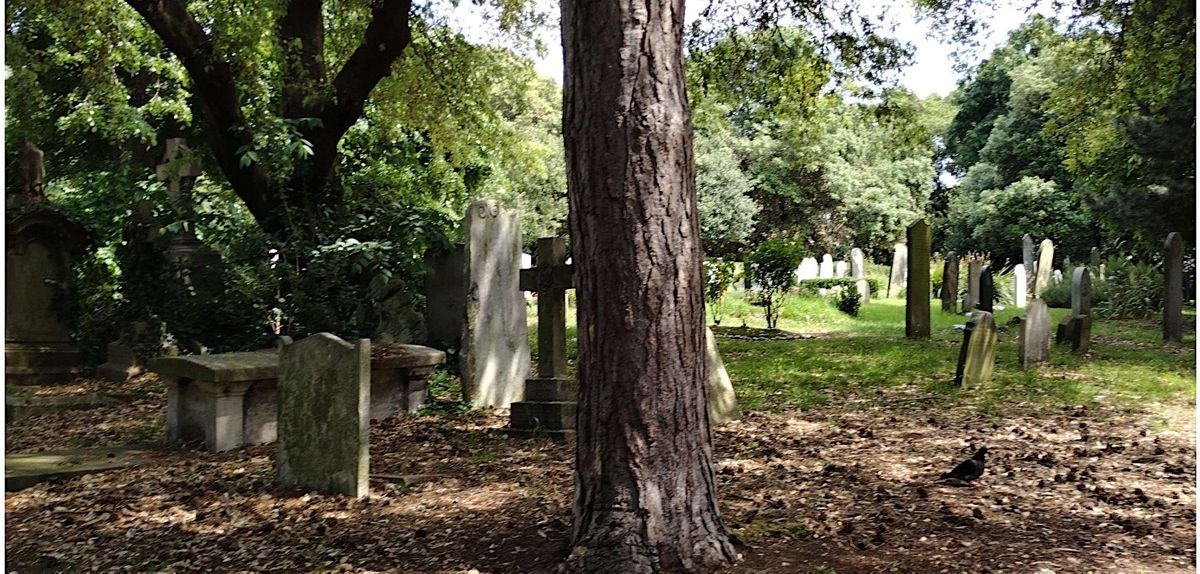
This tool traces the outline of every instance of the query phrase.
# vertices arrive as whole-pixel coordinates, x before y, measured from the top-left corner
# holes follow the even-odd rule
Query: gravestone
[[[1167,235],[1164,247],[1164,289],[1163,334],[1164,340],[1180,342],[1182,338],[1182,330],[1183,322],[1182,313],[1183,303],[1185,299],[1183,288],[1183,242],[1179,233],[1172,232]]]
[[[980,280],[983,266],[983,262],[978,260],[971,260],[968,265],[968,287],[966,297],[964,301],[963,312],[969,312],[978,309],[980,298]]]
[[[1034,285],[1033,294],[1033,298],[1041,298],[1044,290],[1049,286],[1053,272],[1054,244],[1050,239],[1046,239],[1041,242],[1038,254],[1038,259],[1036,269],[1036,277]]]
[[[1047,305],[1042,299],[1034,299],[1028,303],[1024,317],[1019,319],[1018,357],[1020,366],[1025,370],[1049,359],[1050,323],[1050,317]]]
[[[847,271],[848,267],[845,261],[841,260],[834,262],[834,276],[839,278],[847,276]]]
[[[460,369],[465,401],[476,407],[493,406],[504,407],[522,398],[525,378],[528,374],[530,357],[526,308],[519,282],[521,233],[517,212],[502,207],[496,200],[480,200],[471,205],[464,220],[466,283]]]
[[[941,292],[941,307],[943,312],[957,313],[958,284],[959,274],[959,260],[957,255],[953,252],[949,252],[946,256],[944,263]]]
[[[1072,304],[1071,313],[1062,320],[1058,327],[1056,337],[1056,344],[1070,345],[1073,352],[1082,354],[1088,352],[1090,345],[1090,329],[1092,321],[1090,314],[1092,289],[1090,278],[1090,271],[1085,267],[1076,267],[1073,273],[1072,284]]]
[[[859,248],[855,247],[850,251],[850,265],[851,277],[857,279],[863,278],[865,275],[865,259],[863,251]]]
[[[1027,274],[1027,283],[1026,288],[1028,293],[1034,293],[1034,280],[1036,276],[1036,268],[1037,262],[1035,250],[1032,237],[1027,232],[1022,239],[1022,250],[1023,264]]]
[[[1100,251],[1098,247],[1093,247],[1090,252],[1090,267],[1094,273],[1099,267],[1101,263],[1101,255]]]
[[[819,266],[819,278],[831,278],[834,276],[833,261],[831,254],[827,253],[823,255],[823,256]]]
[[[997,338],[997,332],[992,313],[977,310],[972,312],[964,330],[964,337],[960,352],[954,383],[958,386],[979,386],[991,380],[994,368]]]
[[[906,337],[914,339],[929,339],[930,333],[931,280],[930,275],[931,240],[931,227],[922,219],[915,222],[907,228],[907,244],[909,252],[907,260],[908,270],[908,279],[906,295]]]
[[[802,261],[796,272],[797,281],[809,280],[818,278],[819,274],[819,265],[816,259],[811,257],[805,257]]]
[[[8,216],[6,231],[5,298],[5,382],[20,385],[57,383],[72,379],[84,371],[83,356],[72,340],[70,327],[63,312],[69,305],[72,265],[89,241],[89,234],[81,225],[46,204],[42,195],[44,168],[41,162],[42,152],[26,141],[18,187],[7,194]]]
[[[906,282],[905,274],[907,270],[908,247],[903,243],[896,243],[894,246],[894,254],[889,276],[889,282],[886,294],[886,298],[893,298],[898,296],[901,290],[905,288]]]
[[[1025,264],[1018,264],[1014,266],[1013,275],[1014,303],[1017,308],[1022,308],[1026,307],[1027,301],[1027,295],[1028,281]]]
[[[1085,267],[1076,267],[1073,272],[1072,285],[1072,314],[1077,316],[1084,315],[1090,315],[1092,295],[1091,274],[1089,269]]]
[[[1053,282],[1055,285],[1063,283],[1063,273],[1060,269],[1055,269],[1053,275]]]
[[[467,269],[465,255],[465,245],[460,243],[443,250],[431,250],[425,254],[424,260],[427,272],[424,281],[424,291],[426,298],[425,330],[428,344],[445,349],[458,349],[461,343],[464,329],[467,283]]]
[[[872,294],[870,283],[867,279],[863,278],[855,279],[855,287],[860,299],[860,304],[864,305],[870,302]]]
[[[984,266],[980,269],[979,278],[978,300],[976,304],[976,308],[989,313],[993,313],[993,307],[995,299],[994,278],[993,272],[990,264]]]
[[[573,438],[576,428],[577,384],[574,378],[568,376],[566,348],[566,290],[574,288],[574,268],[567,263],[567,243],[563,237],[539,238],[535,255],[535,267],[521,271],[520,288],[526,291],[536,291],[538,302],[538,376],[525,380],[524,399],[510,404],[510,422],[506,432],[518,437],[541,436],[562,440]]]
[[[203,268],[220,263],[220,254],[200,240],[194,233],[194,223],[195,215],[191,193],[196,180],[202,173],[199,167],[192,163],[191,153],[183,138],[171,138],[166,140],[163,162],[156,167],[156,176],[158,180],[166,182],[169,196],[175,204],[181,223],[179,231],[170,237],[164,254],[169,260],[180,264],[182,277],[186,285],[196,280],[204,280],[210,277],[192,277],[197,273],[210,273]]]
[[[722,425],[741,418],[741,413],[731,381],[718,349],[715,336],[711,329],[706,326],[706,357],[708,364],[707,386],[709,395],[708,400],[708,410],[711,422],[715,425]]]
[[[371,344],[369,340],[361,339],[352,344],[328,333],[319,333],[298,342],[285,345],[280,351],[277,472],[279,483],[311,489],[321,492],[360,497],[366,496],[368,489]]]

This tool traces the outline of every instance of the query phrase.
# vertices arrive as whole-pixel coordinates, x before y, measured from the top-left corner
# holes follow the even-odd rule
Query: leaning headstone
[[[1166,238],[1164,252],[1164,286],[1165,292],[1163,318],[1163,340],[1179,342],[1182,338],[1182,309],[1184,300],[1183,283],[1183,242],[1179,233],[1171,231]]]
[[[993,313],[993,307],[995,299],[994,278],[990,263],[983,266],[980,270],[978,285],[979,283],[978,298],[976,308],[989,313]]]
[[[1014,303],[1017,308],[1022,308],[1026,307],[1027,301],[1027,292],[1028,282],[1025,264],[1018,264],[1014,266],[1013,274],[1014,280],[1013,286],[1014,288]]]
[[[715,336],[711,329],[706,327],[706,356],[708,364],[708,410],[711,421],[714,425],[721,425],[741,418],[741,413],[731,381],[718,349]]]
[[[968,288],[963,310],[964,313],[978,309],[980,298],[980,279],[984,262],[977,260],[971,260],[968,265]]]
[[[832,254],[826,253],[823,256],[819,266],[819,278],[832,278],[834,275]]]
[[[1044,290],[1049,286],[1053,272],[1054,244],[1050,239],[1046,239],[1041,242],[1038,254],[1038,260],[1036,268],[1036,277],[1033,292],[1033,298],[1041,298]]]
[[[850,263],[851,277],[858,279],[865,277],[865,257],[863,252],[860,248],[854,247],[850,253]]]
[[[957,255],[953,252],[948,252],[945,259],[942,279],[941,296],[942,312],[957,313],[958,282],[959,276],[959,260]]]
[[[371,344],[367,338],[352,344],[328,333],[319,333],[303,340],[281,347],[279,361],[277,473],[280,483],[328,493],[360,497],[366,496],[368,489]]]
[[[901,290],[905,288],[906,282],[905,273],[907,269],[908,247],[903,243],[896,243],[894,246],[894,254],[891,268],[889,276],[889,282],[886,297],[891,298],[897,297]]]
[[[846,262],[842,260],[834,261],[834,269],[833,276],[839,278],[847,276],[847,269],[848,267]]]
[[[797,280],[800,281],[815,279],[819,277],[819,265],[816,259],[811,257],[805,257],[802,261],[796,272]]]
[[[1019,319],[1018,357],[1021,368],[1028,369],[1049,359],[1050,319],[1048,308],[1044,300],[1036,299],[1030,302],[1026,308],[1025,316]]]
[[[985,311],[977,311],[972,312],[964,330],[964,338],[960,351],[954,383],[958,386],[977,386],[987,383],[992,377],[996,352],[997,332],[992,314]]]
[[[1033,282],[1036,276],[1036,268],[1037,262],[1033,240],[1030,234],[1025,234],[1022,239],[1022,250],[1023,264],[1027,274],[1027,292],[1032,293],[1035,291]]]
[[[907,269],[908,280],[906,294],[906,337],[916,339],[929,339],[930,333],[931,280],[930,275],[931,240],[931,227],[922,219],[915,222],[907,228],[907,245],[909,250],[907,262]]]
[[[480,200],[471,205],[464,222],[466,278],[465,316],[460,365],[465,400],[475,407],[493,406],[505,407],[522,397],[530,359],[526,306],[519,282],[521,243],[520,225],[517,212],[503,207],[496,200]]]

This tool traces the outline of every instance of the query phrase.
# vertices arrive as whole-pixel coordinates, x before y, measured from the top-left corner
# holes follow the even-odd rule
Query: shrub
[[[720,325],[723,316],[722,311],[722,305],[725,295],[735,282],[741,278],[733,261],[717,258],[705,258],[702,263],[705,283],[704,288],[704,297],[716,325]]]
[[[820,289],[824,289],[831,290],[839,288],[846,290],[856,291],[856,285],[857,279],[842,277],[837,278],[822,278],[807,280],[800,282],[798,288],[799,295],[814,295],[818,294]],[[881,283],[877,278],[871,277],[865,278],[869,285],[873,295],[879,294],[881,288]]]
[[[1065,278],[1061,283],[1055,284],[1052,279],[1050,283],[1038,296],[1043,299],[1049,308],[1071,308],[1071,287],[1070,282]]]
[[[836,305],[839,310],[853,317],[857,317],[859,314],[861,299],[856,290],[850,289],[841,289],[837,300]]]
[[[1110,257],[1105,264],[1107,278],[1101,282],[1093,278],[1093,312],[1098,316],[1108,318],[1148,318],[1157,315],[1162,309],[1164,298],[1162,272],[1158,267],[1143,263],[1134,263],[1127,257]]]
[[[775,329],[777,323],[783,296],[795,283],[795,271],[802,257],[802,252],[794,241],[784,238],[772,238],[761,243],[750,255],[747,262],[747,272],[750,276],[753,287],[752,300],[753,304],[764,308],[764,315],[768,328]]]

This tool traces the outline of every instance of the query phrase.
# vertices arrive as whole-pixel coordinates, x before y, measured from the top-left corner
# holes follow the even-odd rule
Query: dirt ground
[[[1195,427],[1190,405],[1147,414],[1103,406],[991,416],[940,406],[901,387],[878,391],[872,399],[799,412],[755,413],[715,431],[718,482],[724,521],[736,537],[741,559],[729,572],[1194,572],[1196,556]],[[358,500],[288,491],[274,485],[274,446],[258,446],[221,454],[206,454],[193,445],[167,445],[162,438],[166,400],[151,377],[133,384],[145,397],[131,404],[31,418],[6,426],[6,453],[137,443],[153,445],[158,464],[82,477],[5,495],[6,571],[55,572],[67,570],[226,571],[552,572],[564,555],[570,538],[573,451],[567,444],[511,439],[501,433],[506,411],[395,417],[372,424],[371,461],[373,477],[370,497]],[[990,448],[987,472],[975,487],[953,487],[929,482],[983,444]]]

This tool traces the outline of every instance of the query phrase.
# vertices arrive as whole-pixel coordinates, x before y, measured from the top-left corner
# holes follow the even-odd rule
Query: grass
[[[886,387],[904,387],[926,400],[971,405],[984,412],[1000,413],[1012,407],[1059,408],[1102,400],[1130,406],[1181,400],[1194,406],[1196,391],[1194,330],[1186,334],[1183,345],[1163,343],[1158,322],[1095,320],[1092,330],[1091,353],[1086,356],[1074,355],[1064,348],[1052,347],[1050,361],[1029,372],[1018,368],[1016,330],[1006,323],[1024,311],[1009,307],[995,312],[1000,331],[994,380],[980,389],[960,389],[951,385],[963,332],[955,327],[966,323],[966,316],[940,312],[940,301],[931,301],[931,340],[914,341],[904,338],[904,300],[875,297],[855,318],[839,312],[828,299],[789,297],[784,301],[778,329],[817,336],[813,339],[764,341],[719,339],[719,347],[743,409],[775,411],[844,403],[871,407],[883,400],[873,391]],[[761,308],[749,304],[738,291],[729,295],[722,306],[722,326],[765,328]],[[574,310],[568,314],[568,354],[572,364],[576,353]],[[530,306],[530,342],[536,354],[536,306]],[[1050,309],[1055,324],[1068,313],[1067,309]],[[1189,320],[1194,321],[1194,310],[1189,310]]]

